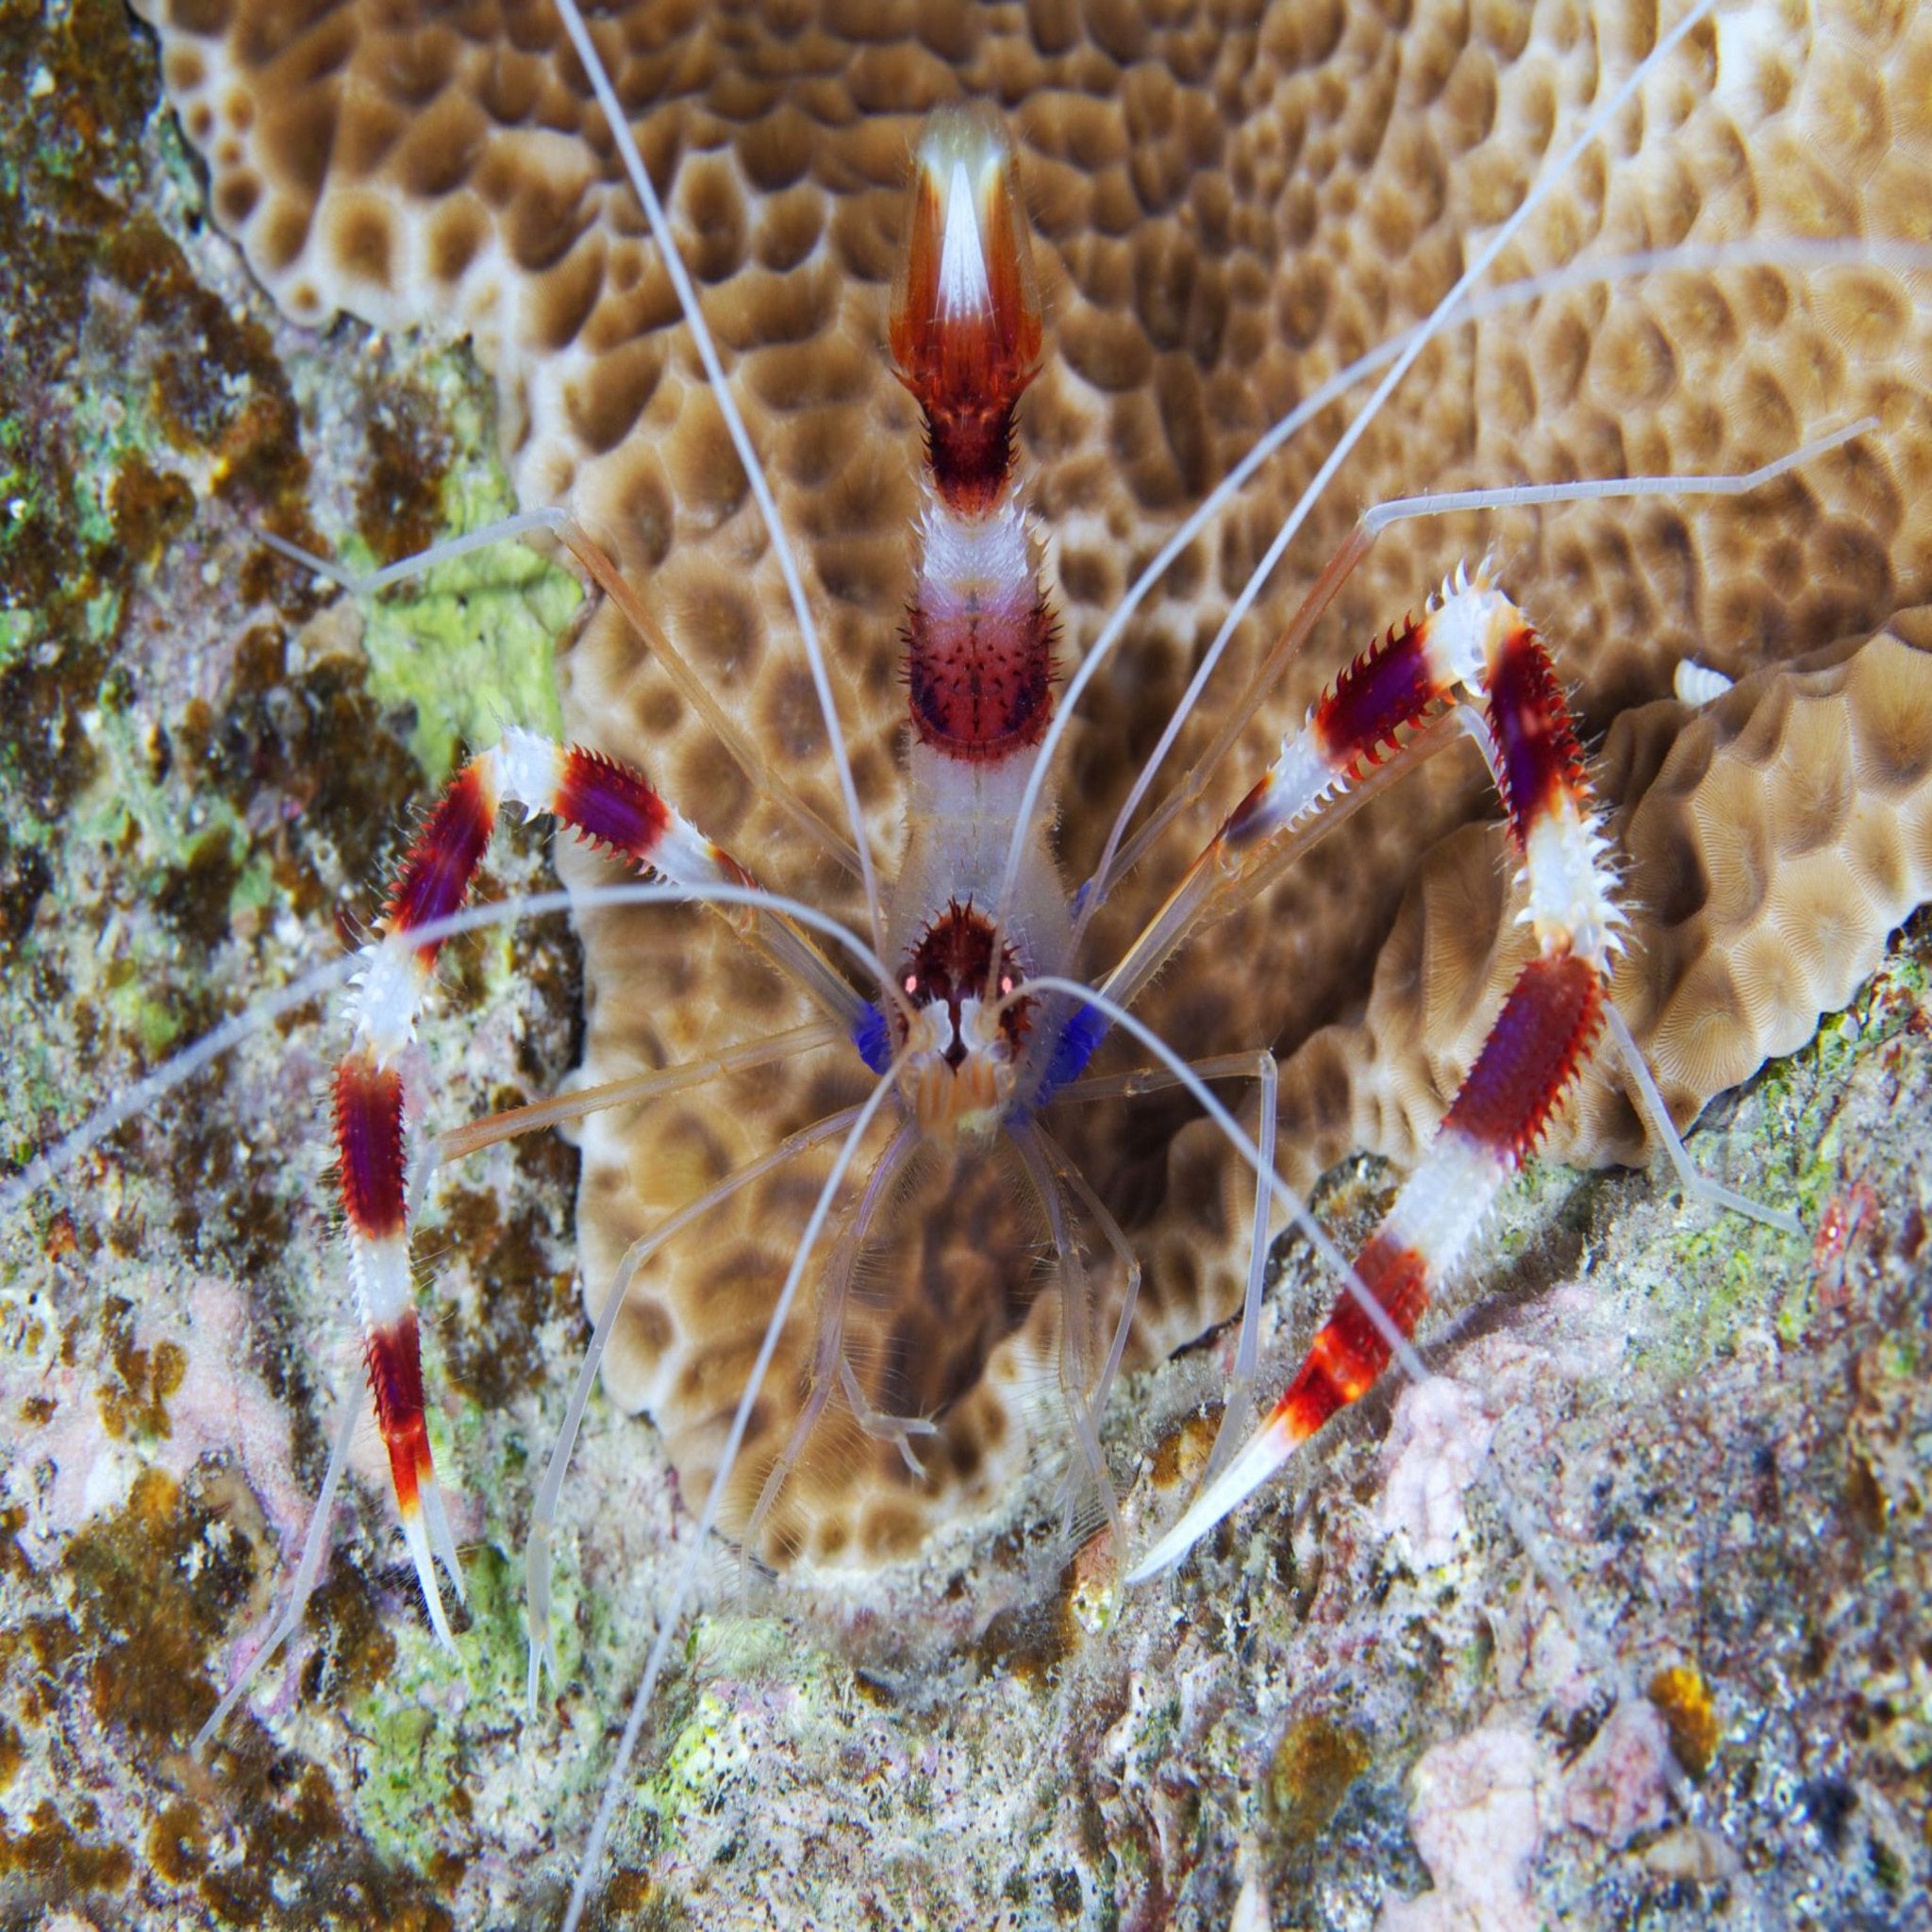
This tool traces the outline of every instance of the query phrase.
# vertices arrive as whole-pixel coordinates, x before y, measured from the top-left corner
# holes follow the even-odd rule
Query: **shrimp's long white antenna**
[[[1361,410],[1351,421],[1282,525],[1245,593],[1250,602],[1333,478],[1407,373],[1552,190],[1669,55],[1712,11],[1717,0],[1700,0],[1593,112],[1554,167],[1544,171],[1518,208],[1500,226],[1398,355]],[[1106,656],[1098,646],[1088,654],[1070,681],[1041,746],[1018,810],[997,901],[994,955],[998,958],[998,936],[1005,930],[1024,852],[1054,754],[1081,694]],[[1150,768],[1162,760],[1185,721],[1185,708],[1174,714],[1149,761]],[[1238,603],[1228,621],[1235,624],[1247,607]]]
[[[1360,523],[1371,537],[1399,521],[1446,515],[1468,509],[1496,510],[1501,508],[1646,497],[1740,496],[1755,491],[1774,480],[1880,427],[1878,417],[1866,415],[1745,473],[1663,475],[1483,487],[1451,491],[1435,491],[1384,501],[1365,513]]]
[[[253,530],[255,540],[293,564],[329,581],[353,597],[370,598],[395,585],[410,582],[431,570],[476,551],[532,534],[558,536],[574,525],[569,513],[558,508],[544,507],[510,515],[492,524],[442,540],[424,550],[360,575],[334,560],[312,553],[265,527]]]
[[[655,1689],[692,1591],[760,1390],[801,1283],[808,1261],[855,1154],[881,1106],[895,1090],[904,1054],[886,1072],[860,1108],[813,1206],[743,1388],[717,1469],[665,1607],[641,1679],[575,1880],[561,1932],[575,1932],[583,1914]]]
[[[1084,983],[1057,975],[1043,974],[1027,979],[1004,997],[1008,1005],[1036,992],[1061,993],[1096,1012],[1145,1046],[1200,1107],[1284,1209],[1294,1227],[1307,1239],[1315,1252],[1353,1297],[1407,1374],[1419,1383],[1430,1374],[1420,1357],[1296,1191],[1280,1175],[1193,1068],[1158,1033],[1116,1002]]]
[[[557,11],[589,78],[634,191],[643,209],[721,413],[776,554],[805,649],[858,854],[875,950],[885,952],[883,913],[876,875],[850,759],[830,686],[823,649],[800,572],[761,465],[737,405],[660,200],[645,168],[624,110],[575,0],[556,0]]]
[[[53,1179],[87,1155],[100,1141],[233,1048],[368,968],[369,956],[358,954],[313,970],[222,1024],[202,1040],[168,1058],[0,1184],[0,1218],[12,1213]],[[874,950],[842,923],[800,901],[756,888],[723,884],[677,886],[639,882],[556,891],[505,899],[407,929],[385,942],[405,953],[465,933],[556,911],[580,911],[628,905],[692,904],[744,907],[777,913],[841,943],[867,972],[888,984],[886,969]]]
[[[624,1255],[605,1294],[567,1406],[565,1416],[541,1482],[525,1545],[528,1633],[527,1707],[532,1718],[536,1715],[541,1668],[547,1662],[555,1674],[555,1659],[549,1641],[550,1538],[575,1441],[619,1312],[635,1279],[651,1258],[680,1232],[783,1163],[853,1124],[858,1109],[851,1107],[801,1129],[758,1158],[748,1162],[633,1242]]]
[[[1507,308],[1529,305],[1547,296],[1623,279],[1662,273],[1710,275],[1736,268],[1771,266],[1812,272],[1845,267],[1876,267],[1903,275],[1932,271],[1932,246],[1892,237],[1817,238],[1790,237],[1707,243],[1687,243],[1591,261],[1578,261],[1544,271],[1471,296],[1454,321],[1480,320]],[[1370,355],[1386,362],[1408,337],[1402,335]],[[1431,326],[1425,321],[1408,334]]]

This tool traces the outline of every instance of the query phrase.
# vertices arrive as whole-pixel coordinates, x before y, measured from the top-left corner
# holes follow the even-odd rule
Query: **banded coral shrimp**
[[[1113,1875],[1106,1883],[1132,1887],[1132,1878],[1120,1876],[1130,1870],[1134,1846],[1155,1846],[1156,1853],[1143,1852],[1157,1879],[1178,1888],[1191,1881],[1186,1863],[1191,1855],[1181,1798],[1172,1789],[1156,1790],[1144,1795],[1134,1792],[1132,1778],[1101,1768],[1084,1787],[1111,1829],[1114,1818],[1122,1820],[1118,1840],[1108,1839],[1106,1854],[1114,1860]],[[708,1789],[730,1790],[741,1774],[732,1762],[748,1725],[757,1721],[758,1711],[734,1708],[724,1712],[720,1722],[699,1721],[696,1740],[705,1746],[710,1770],[700,1770],[699,1780],[711,1779]],[[1105,1762],[1115,1762],[1150,1748],[1158,1737],[1175,1728],[1161,1716],[1164,1707],[1135,1712],[1130,1697],[1122,1709],[1122,1722],[1127,1726],[1112,1757],[1095,1754]],[[893,1746],[891,1727],[887,1725],[882,1764],[891,1765]],[[1398,595],[1397,603],[1415,594],[1419,587],[1411,580]],[[924,1882],[936,1887],[947,1883],[945,1876],[928,1872]],[[1178,1721],[1184,1729],[1198,1718],[1198,1709],[1191,1716],[1184,1709]],[[1072,1874],[1075,1893],[1088,1890],[1078,1872]],[[1214,1875],[1211,1865],[1200,1868],[1200,1883],[1209,1881]],[[1158,1896],[1158,1888],[1152,1888],[1136,1903],[1145,1907],[1148,1899]],[[864,1736],[865,1724],[862,1715],[856,1723],[853,1736]],[[994,1887],[966,1894],[983,1902]],[[727,1803],[723,1809],[734,1818],[740,1815],[740,1808]],[[791,1706],[794,1717],[808,1699],[802,1698]],[[1063,1786],[1054,1804],[1065,1803],[1069,1788]],[[774,1760],[768,1774],[774,1778],[782,1774]],[[1172,1855],[1158,1849],[1172,1840],[1175,1848]],[[1042,1878],[1042,1889],[1057,1898],[1052,1886]],[[1386,608],[1376,614],[1379,622],[1391,613]],[[919,1814],[914,1809],[900,1814],[908,1819]],[[968,1908],[955,1904],[954,1916]],[[1073,1672],[1077,1666],[1063,1662],[1063,1668]],[[1231,1748],[1251,1750],[1251,1742]],[[929,1793],[925,1803],[929,1813],[933,1800]],[[942,1806],[948,1802],[942,1792],[938,1801]],[[441,1787],[446,1797],[450,1788],[446,1781]],[[691,1829],[703,1828],[694,1817]],[[1055,1883],[1065,1874],[1054,1874]]]

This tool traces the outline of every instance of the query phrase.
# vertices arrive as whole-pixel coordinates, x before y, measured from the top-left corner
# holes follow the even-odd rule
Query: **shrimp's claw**
[[[936,112],[915,156],[907,245],[894,285],[889,337],[901,379],[926,413],[934,477],[941,496],[959,511],[982,511],[1004,491],[1008,478],[1014,406],[1041,365],[1042,316],[1012,144],[1002,122],[991,108],[961,107]]]
[[[432,1563],[432,1541],[461,1601],[461,1574],[436,1482],[425,1424],[419,1328],[412,1301],[406,1208],[403,1078],[368,1044],[358,1044],[340,1065],[335,1083],[335,1123],[352,1278],[365,1317],[367,1372],[377,1420],[387,1452],[402,1527],[439,1641],[454,1650]]]
[[[401,1527],[420,1582],[430,1621],[440,1641],[453,1651],[456,1645],[445,1617],[434,1564],[440,1560],[460,1603],[466,1599],[461,1569],[436,1478],[425,1419],[419,1336],[415,1314],[408,1310],[397,1320],[372,1331],[368,1352],[369,1374],[380,1429],[387,1449]]]
[[[424,1507],[419,1496],[418,1507],[403,1511],[400,1524],[417,1575],[432,1627],[441,1646],[455,1654],[457,1647],[443,1607],[431,1550],[432,1538],[440,1546],[436,1553],[444,1563],[459,1602],[464,1598],[460,1571],[448,1545],[448,1532],[439,1502],[433,1509]],[[424,1495],[436,1495],[432,1477]]]
[[[1181,1561],[1192,1545],[1250,1497],[1285,1464],[1301,1439],[1279,1407],[1247,1441],[1225,1469],[1199,1492],[1178,1521],[1127,1574],[1125,1583],[1131,1587],[1148,1580]]]

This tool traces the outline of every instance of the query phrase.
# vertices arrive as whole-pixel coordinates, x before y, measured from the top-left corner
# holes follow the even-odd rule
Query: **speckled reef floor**
[[[622,1818],[597,1912],[611,1925],[1223,1926],[1931,1925],[1932,1527],[1927,1509],[1932,924],[1919,921],[1852,1010],[1707,1120],[1691,1143],[1704,1166],[1804,1212],[1805,1241],[1687,1209],[1642,1176],[1536,1173],[1428,1338],[1437,1383],[1374,1401],[1166,1583],[1110,1607],[1103,1562],[1018,1561],[1023,1517],[986,1588],[954,1552],[888,1578],[834,1628],[786,1595],[734,1608],[728,1570],[681,1651]],[[547,1138],[495,1150],[440,1184],[430,1206],[436,1429],[473,1584],[459,1665],[428,1640],[365,1439],[308,1627],[202,1764],[186,1745],[287,1583],[338,1405],[359,1382],[325,1202],[325,1016],[292,1012],[80,1162],[0,1235],[0,1925],[527,1925],[554,1921],[687,1523],[647,1429],[592,1405],[559,1550],[561,1672],[534,1722],[523,1713],[522,1535],[582,1337],[568,1232],[575,1157]],[[323,597],[255,541],[263,526],[367,562],[503,511],[484,388],[461,356],[281,324],[200,215],[199,184],[158,100],[152,49],[113,0],[1,4],[0,272],[0,1154],[19,1161],[224,1015],[341,956],[415,801],[496,718],[551,721],[544,643],[568,619],[574,588],[521,553],[499,553],[365,614]],[[554,918],[488,937],[454,958],[423,1070],[444,1121],[548,1091],[572,1065],[577,993],[569,931]],[[1137,1541],[1180,1504],[1225,1353],[1218,1341],[1121,1393],[1108,1438]],[[1270,1359],[1284,1362],[1320,1314],[1326,1290],[1291,1249],[1270,1305]],[[1392,1177],[1364,1165],[1330,1175],[1320,1206],[1345,1234],[1369,1224]],[[544,883],[541,841],[510,835],[487,874],[497,896]]]

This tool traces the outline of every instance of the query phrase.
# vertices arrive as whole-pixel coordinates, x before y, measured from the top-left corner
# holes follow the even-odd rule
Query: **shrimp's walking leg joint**
[[[691,825],[634,770],[584,749],[559,747],[528,732],[510,730],[499,745],[472,758],[449,787],[403,862],[375,937],[367,943],[350,1000],[351,1043],[334,1076],[334,1122],[351,1273],[364,1329],[368,1376],[404,1534],[438,1638],[453,1646],[432,1560],[440,1561],[461,1600],[461,1570],[439,1493],[425,1425],[423,1373],[409,1253],[405,1081],[401,1062],[433,974],[441,940],[411,944],[411,937],[460,909],[505,802],[550,815],[586,841],[677,886],[742,882],[743,871]]]
[[[1533,926],[1540,951],[1522,971],[1429,1150],[1354,1262],[1357,1274],[1396,1332],[1407,1338],[1443,1279],[1464,1257],[1498,1192],[1537,1144],[1593,1049],[1604,1020],[1610,965],[1624,922],[1611,896],[1606,841],[1565,698],[1545,644],[1519,609],[1479,572],[1474,583],[1458,574],[1419,624],[1406,625],[1351,668],[1227,822],[1174,897],[1182,900],[1193,879],[1222,871],[1208,860],[1231,846],[1287,835],[1446,705],[1476,695],[1527,901],[1522,919]],[[1258,1430],[1133,1571],[1136,1581],[1167,1568],[1281,1467],[1295,1447],[1374,1384],[1393,1353],[1389,1337],[1352,1293],[1340,1297],[1292,1380]]]

